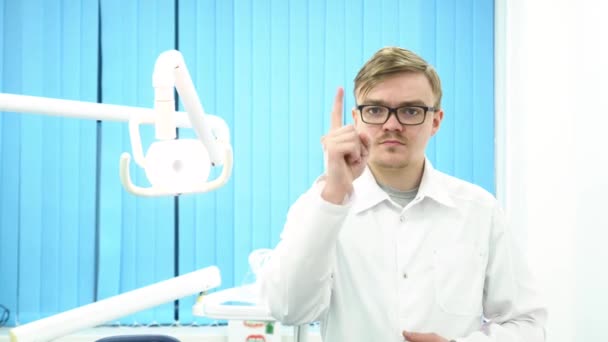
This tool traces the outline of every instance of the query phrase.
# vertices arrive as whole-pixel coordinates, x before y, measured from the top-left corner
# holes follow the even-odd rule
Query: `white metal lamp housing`
[[[162,53],[157,59],[153,76],[153,84],[155,91],[155,117],[145,120],[141,117],[133,117],[129,122],[129,133],[135,162],[143,168],[152,186],[148,188],[139,187],[133,184],[129,175],[130,154],[124,152],[121,158],[120,172],[123,185],[129,192],[141,196],[177,195],[187,193],[205,192],[218,188],[225,184],[230,176],[232,167],[232,151],[228,128],[224,120],[213,119],[205,114],[181,54],[177,51],[173,50]],[[176,139],[174,86],[179,93],[191,124],[199,139]],[[157,141],[153,142],[144,157],[139,130],[139,125],[145,123],[155,123]],[[211,166],[223,165],[222,173],[217,179],[207,182]]]

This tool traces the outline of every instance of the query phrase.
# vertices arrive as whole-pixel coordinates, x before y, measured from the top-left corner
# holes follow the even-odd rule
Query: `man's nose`
[[[396,113],[390,113],[387,122],[384,123],[383,128],[386,131],[401,131],[403,130],[403,126],[398,120],[396,116]]]

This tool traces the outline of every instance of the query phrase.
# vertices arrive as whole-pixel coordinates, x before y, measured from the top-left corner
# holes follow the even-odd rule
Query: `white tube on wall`
[[[221,280],[219,268],[212,266],[135,290],[99,301],[20,326],[10,330],[11,342],[43,342],[75,332],[85,328],[93,327],[133,313],[153,307],[220,286]]]

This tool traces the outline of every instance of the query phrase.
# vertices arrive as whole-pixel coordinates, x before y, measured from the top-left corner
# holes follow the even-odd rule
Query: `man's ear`
[[[354,107],[353,107],[351,111],[353,122],[356,128],[358,126],[360,117],[358,114],[358,109]]]
[[[444,113],[442,109],[440,109],[432,113],[434,114],[433,115],[432,128],[431,136],[433,136],[436,134],[440,127],[443,119]]]

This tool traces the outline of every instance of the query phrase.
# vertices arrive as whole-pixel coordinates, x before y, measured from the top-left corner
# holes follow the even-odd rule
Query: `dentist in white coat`
[[[483,189],[435,170],[424,154],[428,141],[439,130],[444,114],[441,105],[442,90],[439,77],[433,67],[416,54],[397,46],[380,49],[363,67],[355,78],[356,108],[352,109],[353,125],[342,126],[343,89],[338,89],[331,117],[331,130],[321,139],[327,158],[327,171],[290,209],[281,239],[260,275],[261,297],[277,320],[290,325],[321,320],[321,332],[324,342],[382,341],[441,342],[539,342],[545,340],[544,329],[547,313],[529,271],[521,244],[507,225],[495,198]]]

